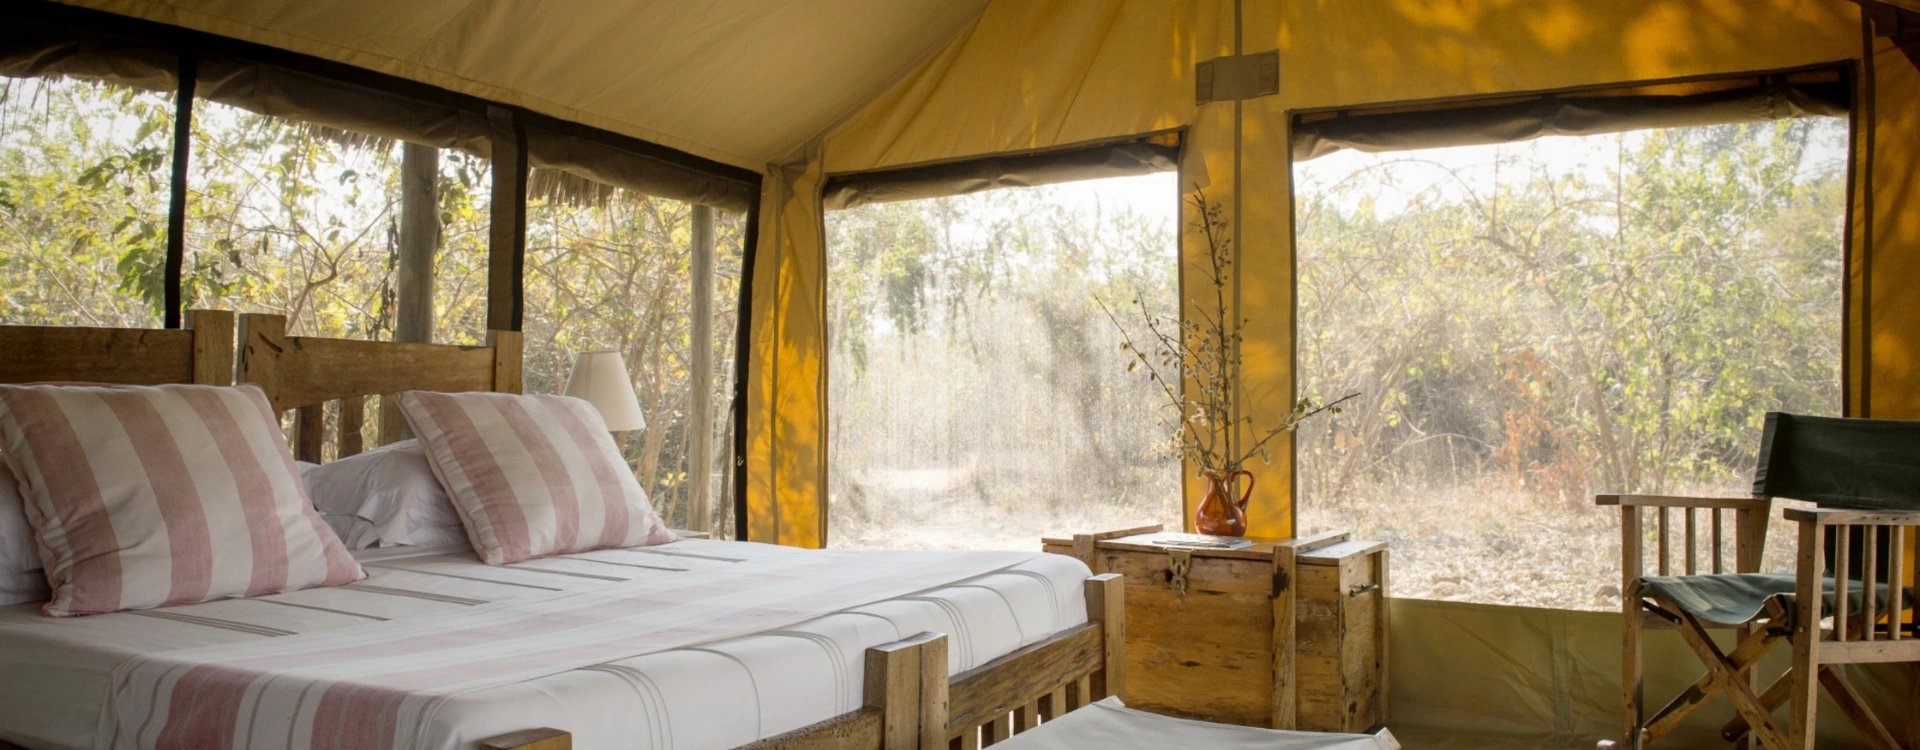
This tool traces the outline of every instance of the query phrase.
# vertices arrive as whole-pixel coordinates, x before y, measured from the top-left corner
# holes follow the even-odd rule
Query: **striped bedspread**
[[[268,597],[60,621],[78,628],[65,632],[0,609],[0,667],[30,682],[78,676],[73,685],[44,684],[48,695],[86,694],[89,674],[69,664],[114,664],[96,683],[95,730],[82,743],[57,722],[38,727],[39,711],[3,705],[35,694],[30,686],[0,686],[0,736],[36,746],[153,747],[469,747],[476,738],[543,725],[570,729],[579,747],[726,747],[820,721],[858,706],[862,649],[929,629],[953,635],[952,669],[966,669],[1085,620],[1078,588],[1086,569],[1067,558],[1024,553],[946,553],[807,551],[744,543],[685,541],[659,547],[599,551],[504,566],[483,566],[466,553],[366,562],[372,577],[357,584]],[[125,634],[123,643],[101,642],[104,633]]]

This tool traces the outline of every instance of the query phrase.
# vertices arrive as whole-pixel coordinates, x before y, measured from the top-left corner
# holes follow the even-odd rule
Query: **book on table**
[[[1251,547],[1253,542],[1244,538],[1182,533],[1167,533],[1158,535],[1151,543],[1156,545],[1182,548],[1239,550]]]

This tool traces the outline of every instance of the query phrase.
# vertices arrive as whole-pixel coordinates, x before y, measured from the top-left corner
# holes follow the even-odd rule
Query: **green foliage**
[[[285,120],[206,101],[196,102],[190,155],[183,293],[188,305],[287,315],[293,334],[381,340],[393,336],[402,144]],[[70,80],[0,78],[0,245],[0,322],[157,327],[162,301],[173,128],[171,96]],[[690,426],[687,412],[691,389],[687,204],[616,191],[606,202],[535,200],[529,207],[525,378],[530,392],[558,392],[577,350],[621,349],[635,375],[650,428],[627,448],[655,502],[673,522],[686,519],[687,433],[726,427],[744,217],[724,214],[717,221],[714,402],[722,411],[714,425]],[[443,151],[439,170],[440,237],[433,302],[437,341],[476,344],[484,338],[491,172],[486,160]]]
[[[1767,410],[1838,413],[1840,377],[1844,121],[1807,119],[1758,124],[1650,131],[1614,138],[1602,161],[1572,167],[1542,161],[1539,150],[1505,150],[1490,181],[1460,168],[1425,166],[1419,153],[1384,158],[1333,185],[1303,189],[1299,198],[1301,357],[1306,392],[1358,389],[1367,394],[1350,419],[1302,430],[1302,482],[1309,497],[1337,497],[1360,482],[1390,486],[1472,479],[1487,471],[1502,471],[1538,491],[1581,503],[1593,491],[1659,492],[1705,484],[1734,489],[1750,470],[1762,417]],[[1440,177],[1413,193],[1403,181],[1422,170]],[[1378,200],[1391,195],[1407,202],[1389,211]]]

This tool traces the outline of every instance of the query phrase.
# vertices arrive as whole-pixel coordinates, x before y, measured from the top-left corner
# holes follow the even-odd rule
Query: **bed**
[[[64,620],[41,617],[30,604],[0,609],[0,739],[31,747],[156,745],[168,713],[188,704],[213,717],[270,713],[291,693],[359,686],[359,671],[414,675],[403,701],[431,706],[376,727],[402,746],[543,749],[571,746],[969,748],[991,743],[1118,689],[1117,657],[1120,593],[1117,578],[1095,578],[1068,557],[1018,553],[951,555],[798,550],[758,544],[689,539],[653,547],[597,551],[490,567],[460,547],[356,552],[372,577],[345,586]],[[480,348],[287,337],[282,318],[248,315],[240,319],[239,381],[261,386],[275,408],[294,412],[293,445],[302,461],[357,454],[370,400],[405,389],[516,391],[519,387],[518,335],[497,332]],[[196,312],[191,332],[0,328],[0,344],[29,335],[38,351],[59,351],[41,367],[0,366],[7,381],[218,382],[233,365],[230,315]],[[207,708],[220,692],[183,693],[184,677],[213,665],[312,662],[319,653],[333,672],[305,683],[269,670],[227,709]],[[290,724],[239,721],[232,744],[285,745]],[[397,418],[381,403],[376,444],[401,438]],[[284,711],[293,723],[326,724],[323,708]],[[602,614],[644,602],[644,623]],[[345,730],[332,744],[353,747],[356,736]],[[493,633],[461,642],[461,633]]]

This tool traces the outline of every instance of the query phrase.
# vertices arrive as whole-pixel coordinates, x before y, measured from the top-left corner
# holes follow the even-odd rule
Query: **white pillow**
[[[25,516],[25,507],[14,476],[4,462],[0,460],[0,605],[45,601],[50,594],[43,570],[43,565]]]
[[[459,516],[432,469],[419,440],[406,440],[323,465],[302,465],[302,470],[313,505],[351,550],[400,545],[425,546],[466,540]]]

